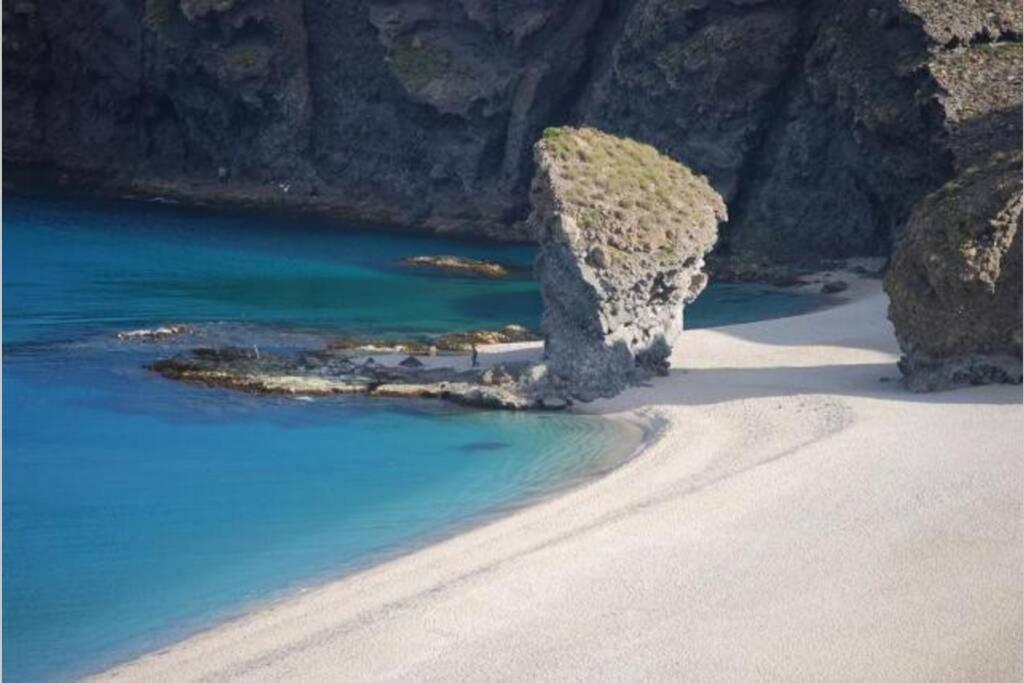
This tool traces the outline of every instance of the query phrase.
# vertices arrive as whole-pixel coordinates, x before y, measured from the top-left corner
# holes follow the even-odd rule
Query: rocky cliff
[[[708,278],[703,272],[704,258],[716,241],[718,224],[727,217],[724,202],[704,179],[649,146],[587,128],[548,128],[536,149],[537,171],[531,191],[533,209],[530,220],[540,247],[536,267],[544,299],[543,329],[547,378],[558,395],[587,400],[617,394],[629,385],[667,371],[672,344],[682,329],[683,308],[703,290]]]
[[[1021,7],[1011,0],[575,0],[349,0],[110,0],[106,2],[4,0],[4,155],[6,178],[41,179],[111,191],[295,207],[437,230],[524,238],[532,167],[531,146],[547,125],[583,123],[641,140],[708,177],[731,207],[721,246],[736,258],[797,262],[853,254],[885,254],[916,202],[954,177],[963,148],[949,134],[968,102],[948,96],[946,77],[958,68],[1001,104],[969,123],[975,137],[1020,136],[1019,83],[987,77],[984,64],[960,56],[983,46],[1020,45]]]
[[[924,391],[991,382],[1021,382],[1022,325],[1021,168],[1021,43],[991,39],[1007,35],[1006,25],[998,23],[999,14],[982,3],[964,3],[940,13],[935,2],[924,26],[932,36],[947,36],[946,48],[934,53],[927,68],[941,89],[936,99],[943,111],[945,143],[950,151],[951,179],[916,204],[893,254],[885,284],[891,302],[890,315],[904,355],[899,365],[912,389]],[[982,26],[971,33],[969,26]]]

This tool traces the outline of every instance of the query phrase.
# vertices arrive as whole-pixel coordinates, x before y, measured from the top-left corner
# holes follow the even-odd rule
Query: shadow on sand
[[[668,377],[657,379],[616,399],[616,403],[623,409],[630,410],[656,404],[696,406],[709,405],[736,400],[801,395],[827,394],[941,405],[957,404],[972,405],[1008,405],[1022,403],[1022,387],[1007,385],[972,387],[924,394],[911,392],[902,383],[895,363],[866,363],[810,366],[746,368],[673,369]]]

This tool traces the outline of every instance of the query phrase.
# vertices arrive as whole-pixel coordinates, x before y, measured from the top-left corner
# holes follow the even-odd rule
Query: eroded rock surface
[[[855,255],[888,255],[915,203],[956,175],[961,144],[949,137],[962,104],[977,104],[991,113],[974,126],[980,136],[1019,135],[1020,115],[1008,107],[1020,98],[1020,69],[981,61],[983,46],[998,47],[1004,57],[1020,48],[1021,3],[1011,0],[782,0],[775,2],[752,0],[637,0],[624,6],[620,26],[606,37],[591,82],[577,107],[579,118],[601,129],[642,140],[708,177],[729,204],[730,218],[720,250],[741,261],[794,263]]]
[[[913,3],[922,14],[929,35],[945,41],[927,65],[941,89],[936,101],[942,106],[946,146],[951,155],[952,178],[915,206],[893,255],[884,284],[891,300],[890,317],[904,354],[899,365],[910,389],[928,391],[972,384],[1021,381],[1021,236],[1022,54],[1018,28],[1021,6],[1016,3],[1016,15],[1007,12],[999,0],[976,3],[947,3],[918,0]]]
[[[910,388],[922,392],[967,385],[1005,382],[1020,383],[1022,378],[1022,193],[1020,153],[995,153],[984,165],[972,167],[918,204],[892,260],[884,283],[891,299],[890,316],[903,351],[900,367]]]
[[[584,400],[617,394],[628,385],[665,372],[672,343],[681,330],[683,308],[702,291],[708,279],[703,272],[704,258],[716,241],[718,224],[726,218],[725,204],[705,179],[646,145],[586,128],[550,128],[536,147],[537,172],[531,191],[533,210],[530,220],[540,247],[536,267],[544,298],[543,328],[547,379],[560,393]]]

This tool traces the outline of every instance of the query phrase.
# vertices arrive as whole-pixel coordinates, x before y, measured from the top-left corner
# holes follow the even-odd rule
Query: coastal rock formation
[[[538,393],[531,364],[526,362],[500,364],[484,369],[459,370],[446,366],[427,367],[420,363],[408,363],[409,358],[392,365],[381,364],[370,358],[360,358],[330,350],[313,351],[290,357],[272,353],[260,353],[252,349],[226,347],[222,348],[198,348],[187,354],[180,354],[151,364],[150,369],[169,379],[257,394],[308,396],[362,395],[383,398],[435,398],[474,407],[513,410],[566,408],[567,402],[557,397]]]
[[[442,231],[517,237],[516,220],[525,215],[531,146],[544,126],[563,109],[589,57],[587,44],[602,10],[603,0],[530,0],[500,4],[470,0],[443,3],[432,0],[132,0],[40,2],[36,0],[4,0],[4,158],[8,181],[15,173],[108,192],[179,197],[190,200],[293,207],[375,222],[394,223]]]
[[[465,351],[481,345],[534,339],[527,329],[510,325],[501,330],[449,334],[431,341],[396,341],[338,340],[321,350],[290,357],[244,348],[204,348],[156,362],[150,368],[168,378],[258,393],[317,395],[358,394],[385,397],[430,397],[481,407],[512,409],[562,409],[574,401],[613,396],[628,386],[667,372],[672,343],[682,329],[684,307],[705,288],[704,258],[716,241],[718,224],[726,219],[725,204],[704,179],[646,145],[591,129],[566,127],[548,129],[536,146],[537,171],[531,191],[533,209],[529,220],[540,246],[535,267],[544,298],[544,361],[521,360],[462,371],[440,366],[441,358],[426,364],[410,356],[391,365],[350,354],[393,353],[435,355],[439,349]]]
[[[944,112],[945,142],[951,153],[954,176],[915,206],[889,266],[885,284],[891,300],[890,316],[903,351],[900,367],[911,389],[926,391],[972,384],[1021,381],[1021,190],[1022,54],[1020,42],[992,41],[1016,27],[997,11],[981,12],[972,2],[929,15],[926,27],[931,35],[945,35],[950,47],[934,55],[928,68],[942,88],[938,100]],[[980,25],[975,34],[964,26]]]
[[[1014,0],[951,2],[945,0],[725,1],[721,2],[638,0],[627,5],[620,29],[609,36],[593,81],[578,106],[578,117],[595,126],[647,142],[708,177],[729,204],[730,216],[719,250],[743,261],[812,262],[817,258],[888,254],[915,203],[955,175],[955,145],[950,139],[951,101],[945,97],[944,62],[959,60],[959,53],[983,45],[1020,47],[1021,5]],[[962,72],[991,98],[1020,93],[1019,62],[1015,79],[1009,69],[990,73],[988,64],[966,61]],[[998,117],[1001,135],[1021,136],[1009,110]]]
[[[920,392],[966,385],[1002,382],[1022,382],[1022,193],[1020,153],[996,153],[986,164],[969,169],[923,201],[914,209],[905,234],[892,259],[885,283],[891,302],[889,314],[904,354],[899,364],[909,387]]]
[[[665,372],[673,341],[682,328],[682,309],[702,291],[708,279],[703,272],[704,257],[716,242],[718,224],[726,218],[725,204],[705,180],[648,146],[590,129],[565,128],[548,129],[536,147],[537,171],[531,191],[533,210],[530,221],[540,246],[536,268],[543,292],[546,378],[562,394],[585,400],[615,395],[628,385]]]
[[[4,0],[4,161],[7,180],[42,178],[108,193],[177,196],[183,199],[277,205],[450,232],[525,239],[532,145],[546,126],[576,122],[646,142],[707,177],[731,206],[720,249],[748,263],[795,262],[856,255],[886,255],[915,203],[953,178],[973,139],[1002,135],[1019,140],[1020,118],[1012,107],[989,107],[1019,92],[1020,3],[1015,0],[960,2],[941,0],[520,0],[516,2],[408,0],[110,0],[105,2]],[[971,136],[951,136],[958,116],[977,103],[991,112],[974,120]],[[984,48],[1017,65],[1017,76],[988,59]],[[971,88],[951,96],[950,79]]]

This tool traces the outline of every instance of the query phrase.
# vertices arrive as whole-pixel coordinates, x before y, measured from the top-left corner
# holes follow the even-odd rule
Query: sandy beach
[[[1024,478],[1024,416],[1021,386],[997,386],[917,396],[901,388],[895,363],[898,353],[878,280],[853,281],[845,304],[799,317],[684,333],[675,348],[671,375],[581,410],[663,424],[658,437],[640,456],[599,480],[423,550],[287,600],[100,675],[121,681],[242,680],[930,680],[1020,681],[1022,673],[1022,482]],[[537,349],[488,349],[480,355],[485,362]]]

